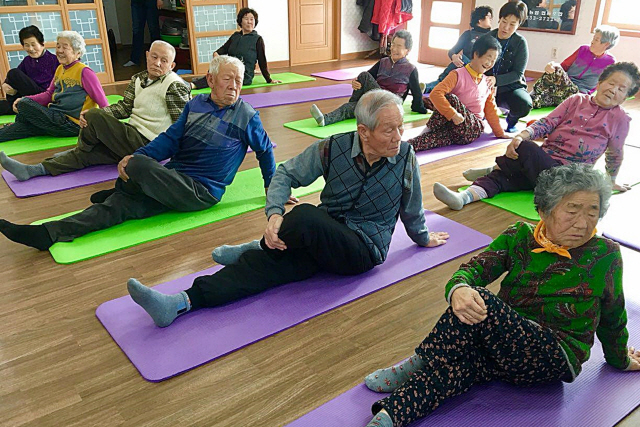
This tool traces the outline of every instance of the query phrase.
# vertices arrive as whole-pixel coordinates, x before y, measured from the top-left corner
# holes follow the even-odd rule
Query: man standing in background
[[[160,30],[158,9],[161,9],[164,3],[164,0],[131,0],[132,28],[133,32],[131,56],[129,61],[122,66],[129,67],[139,65],[143,50],[145,24],[148,25],[151,41],[152,42],[160,39]]]

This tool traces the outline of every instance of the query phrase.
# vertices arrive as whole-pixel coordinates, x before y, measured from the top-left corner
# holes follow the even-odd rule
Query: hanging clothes
[[[356,4],[363,6],[363,15],[358,28],[359,31],[366,34],[373,40],[378,41],[380,37],[377,24],[372,24],[371,20],[372,18],[375,0],[356,0]]]
[[[396,28],[403,23],[412,19],[412,0],[375,0],[371,22],[373,24],[377,24],[379,33],[387,36]]]

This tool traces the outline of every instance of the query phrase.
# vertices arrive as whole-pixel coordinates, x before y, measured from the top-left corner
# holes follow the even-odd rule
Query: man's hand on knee
[[[125,169],[128,164],[129,160],[134,156],[132,155],[127,155],[119,162],[118,167],[118,172],[119,176],[124,182],[128,182],[129,177],[126,172]]]
[[[79,124],[80,128],[85,128],[88,124],[85,117],[85,113],[90,110],[87,109],[82,111],[81,112],[79,118]]]
[[[265,231],[264,236],[265,244],[271,249],[285,250],[287,249],[286,245],[278,236],[279,231],[283,220],[283,216],[278,214],[274,214],[269,217],[268,225]]]

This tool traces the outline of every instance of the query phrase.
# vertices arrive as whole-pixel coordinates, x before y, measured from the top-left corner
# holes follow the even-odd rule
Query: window
[[[627,36],[640,37],[640,23],[638,25],[637,14],[631,12],[637,8],[637,0],[598,0],[596,7],[597,14],[594,18],[593,29],[600,23],[604,24],[613,25],[621,30],[621,35]]]

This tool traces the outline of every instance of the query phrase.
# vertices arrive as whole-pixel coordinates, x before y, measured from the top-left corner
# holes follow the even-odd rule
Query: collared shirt
[[[400,182],[402,189],[387,198],[398,202],[394,207],[385,206],[383,215],[380,210],[372,217],[362,213],[362,208],[357,208],[361,192],[342,191],[339,187],[344,184],[337,183],[335,187],[327,185],[321,195],[321,208],[326,207],[331,215],[342,216],[346,219],[345,224],[356,231],[366,234],[371,232],[370,227],[363,223],[378,223],[378,231],[383,228],[390,229],[388,234],[379,232],[377,236],[369,236],[375,240],[383,239],[371,252],[378,264],[384,261],[388,245],[398,213],[410,238],[419,245],[426,246],[429,242],[429,233],[425,220],[423,208],[419,166],[412,148],[409,147],[404,156],[383,157],[372,165],[366,161],[357,132],[351,132],[315,142],[300,154],[279,166],[269,188],[265,212],[268,218],[274,214],[284,215],[285,205],[291,193],[291,189],[309,185],[322,175],[327,182],[331,178],[352,183],[359,181],[364,182],[360,191],[365,191],[378,185],[385,191]],[[355,168],[349,168],[346,162],[340,162],[344,167],[332,163],[333,151],[339,150],[339,144],[345,146],[348,137],[352,139],[349,155],[362,175],[354,177]],[[401,173],[384,173],[384,169],[398,165],[400,158],[404,169]],[[341,213],[334,213],[338,209],[342,209]],[[379,236],[385,234],[384,238]]]
[[[118,119],[125,119],[131,116],[134,104],[135,96],[135,83],[138,78],[143,89],[163,81],[167,77],[168,73],[156,79],[150,80],[148,71],[146,70],[133,75],[124,93],[123,99],[117,103],[103,108],[104,111]],[[177,81],[171,84],[167,90],[165,98],[167,106],[172,122],[177,121],[181,114],[186,103],[189,102],[191,89],[186,82]]]

